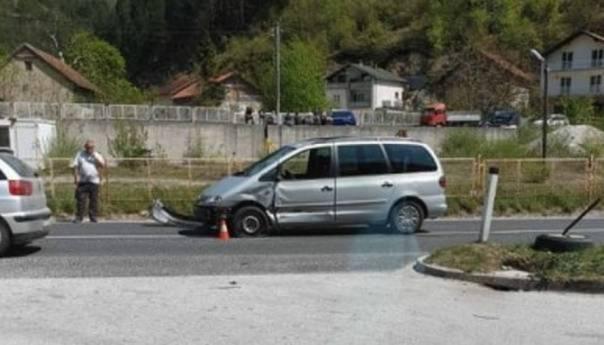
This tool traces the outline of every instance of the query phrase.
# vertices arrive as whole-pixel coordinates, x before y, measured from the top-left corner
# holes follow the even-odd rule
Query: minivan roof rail
[[[380,142],[385,141],[415,142],[421,143],[421,141],[416,139],[410,138],[406,138],[391,136],[366,136],[362,137],[346,136],[336,136],[332,137],[322,137],[309,139],[301,141],[301,143],[313,144],[322,143],[330,143],[349,142],[372,141]]]

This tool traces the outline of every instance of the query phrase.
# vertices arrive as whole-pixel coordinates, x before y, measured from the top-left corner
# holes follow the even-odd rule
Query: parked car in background
[[[244,170],[220,181],[206,189],[199,197],[194,206],[196,220],[206,224],[215,224],[220,214],[226,214],[233,235],[246,237],[267,235],[272,230],[296,228],[372,225],[383,227],[388,226],[395,233],[413,233],[420,230],[424,219],[440,217],[445,214],[447,207],[445,193],[446,181],[442,167],[433,151],[425,144],[410,139],[373,137],[369,138],[327,138],[313,139],[285,146],[253,164]]]
[[[331,124],[335,126],[356,126],[357,124],[356,118],[353,112],[349,110],[333,110],[330,115],[331,120]]]
[[[519,113],[513,110],[497,110],[487,115],[486,119],[483,123],[483,126],[490,127],[502,127],[515,128],[520,126],[521,117]]]
[[[567,126],[571,124],[567,116],[563,114],[550,114],[547,119],[547,125],[553,127]],[[541,119],[535,119],[537,120],[533,121],[533,125],[538,126],[542,126],[543,124],[543,120]]]
[[[47,228],[50,224],[51,218],[51,212],[47,205],[43,182],[28,165],[10,153],[2,152],[0,158],[0,256],[5,255],[11,246],[25,245],[34,240],[44,237],[48,234]]]

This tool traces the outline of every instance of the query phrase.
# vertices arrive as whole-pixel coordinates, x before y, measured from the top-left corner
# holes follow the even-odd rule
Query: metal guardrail
[[[205,107],[172,106],[168,105],[138,105],[83,103],[49,103],[27,102],[0,102],[0,116],[22,118],[37,118],[53,120],[117,120],[150,121],[195,122],[226,123],[244,123],[245,119],[242,113],[223,108]],[[368,111],[356,112],[359,125],[410,126],[415,126],[419,124],[420,113],[413,112],[391,111],[375,110],[377,111]],[[257,113],[254,123],[260,124]]]

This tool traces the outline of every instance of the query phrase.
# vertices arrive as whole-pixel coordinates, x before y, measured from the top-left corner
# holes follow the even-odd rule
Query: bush
[[[77,153],[81,146],[80,139],[69,134],[68,127],[64,122],[58,121],[56,124],[56,135],[48,144],[48,149],[46,153],[46,158],[72,158]]]
[[[593,105],[593,99],[586,97],[568,97],[561,100],[563,111],[569,119],[572,124],[583,124],[589,122],[591,118],[595,115],[595,109]]]
[[[123,121],[116,121],[114,124],[114,128],[116,133],[115,138],[109,140],[109,149],[111,155],[117,158],[138,158],[147,157],[151,151],[147,149],[146,145],[148,134],[142,125],[136,125],[132,123],[128,123]]]

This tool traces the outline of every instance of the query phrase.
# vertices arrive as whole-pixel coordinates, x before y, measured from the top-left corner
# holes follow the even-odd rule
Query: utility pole
[[[276,95],[276,117],[278,122],[279,132],[279,147],[283,146],[283,120],[281,116],[281,62],[280,64],[281,34],[280,23],[278,20],[275,29],[275,61]]]
[[[540,61],[541,65],[541,75],[543,90],[543,97],[542,102],[543,106],[542,115],[542,158],[545,160],[547,157],[547,134],[548,126],[547,122],[548,114],[548,88],[549,68],[547,64],[547,60],[535,49],[531,49],[530,52],[536,59]]]

